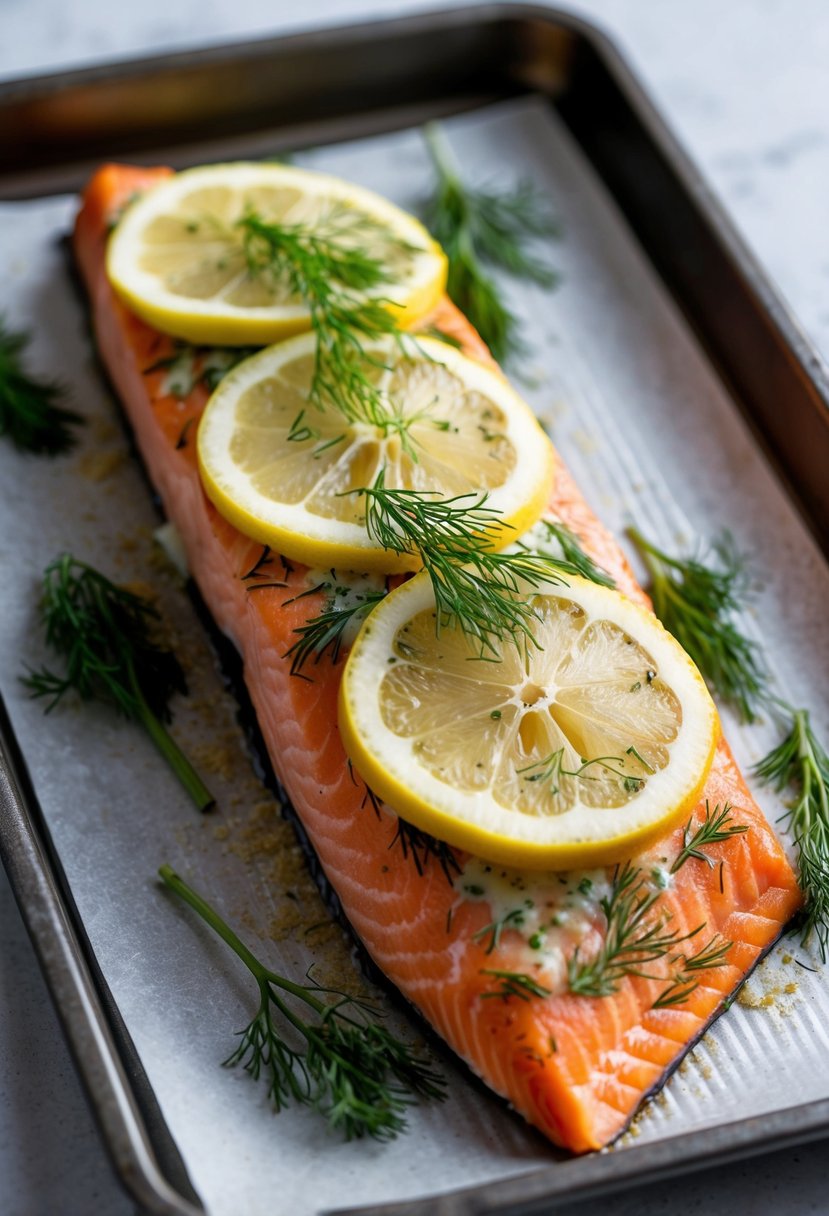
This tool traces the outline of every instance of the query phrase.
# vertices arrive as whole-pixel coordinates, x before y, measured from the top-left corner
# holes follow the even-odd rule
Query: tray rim
[[[197,1216],[205,1210],[175,1190],[158,1162],[147,1118],[124,1061],[125,1045],[107,1012],[107,989],[92,954],[3,701],[0,696],[0,852],[105,1147],[119,1182],[147,1216]],[[263,39],[246,39],[0,81],[0,107],[36,91],[59,92],[64,88],[190,64],[211,65],[234,55],[267,56],[276,48],[324,46],[333,38],[364,39],[466,21],[533,21],[563,27],[587,43],[628,96],[648,135],[713,228],[826,409],[826,427],[829,434],[829,368],[678,141],[615,42],[598,25],[569,10],[508,1],[430,10],[395,18],[324,26]],[[338,1216],[468,1216],[472,1213],[539,1213],[558,1199],[584,1200],[639,1183],[650,1182],[818,1139],[829,1134],[829,1098],[617,1150],[592,1154],[493,1182],[418,1199],[336,1210]]]

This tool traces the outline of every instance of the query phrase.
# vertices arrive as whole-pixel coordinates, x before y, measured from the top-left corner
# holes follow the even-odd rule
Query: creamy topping
[[[490,911],[490,927],[478,937],[486,948],[491,942],[506,941],[510,931],[520,937],[518,967],[543,972],[545,985],[556,991],[566,988],[566,963],[577,946],[589,952],[598,947],[605,922],[600,901],[611,893],[606,869],[579,870],[564,872],[535,872],[509,869],[474,857],[467,861],[456,883],[460,896],[459,902],[486,903]]]
[[[325,611],[350,611],[377,594],[386,590],[385,576],[381,574],[361,573],[331,569],[326,570],[316,568],[307,570],[306,582],[308,589],[319,588],[326,596],[326,604]],[[365,618],[364,613],[355,613],[342,633],[342,645],[348,649],[353,643]]]

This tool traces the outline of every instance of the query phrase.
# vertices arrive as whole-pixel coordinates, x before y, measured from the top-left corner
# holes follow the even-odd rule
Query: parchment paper
[[[442,1062],[451,1086],[447,1104],[413,1109],[410,1133],[393,1144],[339,1143],[309,1111],[269,1112],[263,1086],[218,1066],[254,1012],[255,988],[227,950],[159,889],[153,874],[166,859],[205,891],[274,965],[300,974],[315,961],[319,977],[359,984],[343,934],[330,927],[272,803],[253,774],[233,711],[186,593],[153,548],[154,504],[93,359],[82,303],[70,284],[60,240],[70,228],[77,201],[65,198],[1,207],[0,307],[12,324],[33,330],[32,367],[63,380],[88,421],[78,453],[54,462],[23,457],[0,444],[3,526],[0,532],[0,680],[87,930],[197,1189],[213,1216],[305,1215],[326,1208],[426,1194],[525,1171],[561,1156],[447,1056]],[[725,524],[755,559],[763,581],[747,626],[769,652],[783,692],[814,710],[817,727],[826,728],[829,572],[726,392],[602,187],[545,102],[530,99],[451,120],[445,127],[466,178],[505,185],[529,177],[548,194],[564,233],[541,252],[562,276],[557,291],[507,284],[532,351],[516,384],[536,409],[599,516],[618,533],[631,521],[673,550],[712,537]],[[173,624],[193,692],[176,706],[176,734],[201,763],[220,800],[215,814],[199,818],[140,730],[99,708],[68,703],[47,718],[17,682],[23,665],[44,658],[35,614],[38,580],[46,562],[66,548],[120,579],[141,579],[159,590],[162,611]],[[829,995],[826,970],[806,971],[794,961],[816,964],[793,939],[785,940],[750,981],[745,998],[716,1024],[619,1147],[829,1096]],[[430,187],[430,171],[421,135],[413,131],[302,153],[296,163],[343,175],[412,208]],[[770,724],[739,728],[726,713],[725,728],[744,766],[764,754],[776,736]],[[772,820],[782,812],[778,799],[759,788],[758,798]],[[392,1020],[410,1034],[399,1011]]]

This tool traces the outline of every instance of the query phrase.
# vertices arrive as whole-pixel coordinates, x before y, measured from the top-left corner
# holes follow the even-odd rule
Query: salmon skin
[[[528,973],[527,942],[508,921],[497,934],[493,930],[506,890],[521,902],[530,888],[517,873],[491,873],[493,887],[479,886],[484,864],[460,855],[453,884],[434,857],[419,868],[393,843],[400,823],[390,809],[374,807],[362,781],[348,763],[337,730],[337,693],[343,664],[324,659],[309,670],[312,680],[293,677],[286,653],[297,639],[296,631],[324,608],[323,593],[295,598],[308,587],[306,569],[283,562],[223,519],[203,493],[196,467],[195,429],[210,392],[198,382],[183,400],[167,392],[164,365],[177,351],[173,341],[139,321],[116,299],[105,272],[105,244],[111,224],[131,196],[154,185],[171,171],[109,165],[96,172],[85,193],[75,227],[74,248],[88,292],[100,351],[130,420],[138,445],[167,514],[184,539],[192,574],[217,624],[240,651],[249,692],[271,760],[349,920],[377,965],[477,1075],[555,1143],[577,1153],[602,1147],[623,1131],[644,1098],[661,1084],[796,911],[801,902],[795,877],[778,840],[754,801],[722,739],[703,795],[710,805],[732,803],[734,820],[748,831],[710,847],[711,865],[693,858],[680,868],[659,899],[678,935],[705,924],[699,944],[715,936],[733,943],[724,965],[699,972],[699,984],[682,1004],[653,1008],[667,981],[626,975],[612,995],[585,998],[567,990],[565,959],[579,943],[585,958],[600,944],[603,922],[597,901],[584,898],[585,882],[600,888],[610,872],[581,878],[577,892],[567,875],[526,876],[536,902],[580,908],[577,930],[562,928],[559,956],[536,973],[548,996],[502,995],[491,972]],[[648,604],[620,549],[591,511],[559,460],[550,508],[630,598]],[[468,354],[491,362],[487,350],[465,320],[447,300],[429,320],[459,339]],[[636,863],[648,868],[675,859],[683,845],[680,827]],[[556,962],[565,982],[550,982]]]

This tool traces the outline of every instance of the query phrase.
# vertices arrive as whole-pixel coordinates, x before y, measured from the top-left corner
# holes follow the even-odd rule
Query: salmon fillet
[[[625,976],[615,994],[604,997],[575,996],[560,983],[548,998],[486,998],[494,983],[484,970],[526,971],[526,944],[516,931],[506,928],[496,946],[484,930],[495,916],[488,900],[465,895],[462,877],[452,885],[434,858],[421,871],[393,843],[399,823],[392,811],[373,809],[364,785],[347,761],[337,730],[337,695],[342,666],[325,658],[310,670],[313,680],[292,677],[286,653],[297,638],[295,631],[323,609],[323,594],[294,599],[307,586],[305,570],[266,553],[221,517],[202,491],[197,469],[194,431],[209,394],[200,384],[183,400],[164,393],[164,371],[152,369],[175,349],[172,341],[135,318],[115,297],[105,273],[105,243],[111,223],[130,196],[155,184],[170,170],[108,166],[96,172],[85,193],[74,235],[75,252],[89,294],[98,344],[164,508],[183,536],[193,576],[218,625],[241,652],[247,683],[270,757],[352,925],[376,963],[476,1074],[554,1142],[577,1153],[599,1148],[621,1133],[642,1101],[666,1077],[801,904],[795,877],[780,844],[752,798],[724,740],[720,741],[704,795],[712,804],[732,803],[734,820],[750,830],[710,848],[714,866],[693,859],[680,869],[660,900],[680,935],[705,922],[700,943],[717,933],[733,943],[726,965],[699,973],[700,984],[681,1006],[652,1008],[666,981]],[[616,542],[595,518],[559,459],[550,507],[631,599],[648,603]],[[492,362],[485,348],[466,320],[446,300],[429,320],[457,337],[469,355]],[[650,868],[656,855],[674,859],[683,844],[679,828],[639,862]],[[599,913],[581,943],[585,957],[602,941]],[[243,578],[264,556],[259,582],[281,584],[250,589],[254,580]],[[551,898],[560,899],[557,875],[544,876]]]

